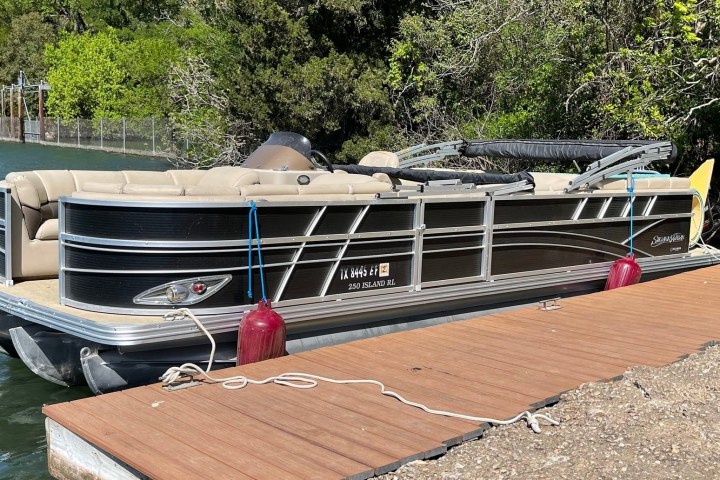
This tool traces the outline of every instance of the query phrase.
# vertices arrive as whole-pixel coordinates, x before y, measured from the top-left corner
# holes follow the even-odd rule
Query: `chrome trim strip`
[[[583,234],[567,232],[563,232],[563,235],[571,237],[576,237],[589,239],[597,243],[603,242],[610,245],[623,246],[624,242],[620,243],[603,238]],[[575,247],[570,245],[545,243],[509,243],[505,244],[501,244],[493,245],[493,249],[519,245],[538,245],[557,246],[559,249],[564,248],[585,248],[583,247]],[[544,233],[558,235],[558,232],[552,231],[535,230],[531,231],[520,230],[511,233]],[[636,251],[648,256],[653,257],[651,254],[635,248]]]
[[[247,240],[199,241],[138,240],[111,239],[83,236],[65,233],[60,233],[60,240],[64,241],[100,245],[106,245],[134,247],[167,247],[171,248],[178,247],[196,247],[200,248],[207,247],[243,247],[247,248],[248,244]],[[308,236],[299,236],[263,238],[260,245],[279,245],[304,242],[312,242],[341,241],[359,239],[391,238],[405,236],[410,236],[414,235],[414,230],[398,230],[390,232],[378,232],[347,234],[338,234],[306,237]]]
[[[652,223],[644,228],[641,229],[635,232],[632,236],[632,238],[635,238],[642,233],[647,230],[663,222],[664,219],[661,219],[656,222]],[[631,237],[629,236],[620,244],[625,245],[630,241]]]
[[[481,250],[485,248],[482,244],[472,246],[464,247],[460,247],[440,249],[425,250],[421,253],[426,254],[431,254],[445,252],[465,251],[468,250]]]
[[[493,197],[493,201],[489,203],[485,211],[485,216],[484,221],[485,225],[489,227],[484,236],[484,242],[483,246],[484,248],[481,272],[481,276],[485,279],[489,279],[492,271],[492,245],[494,233],[494,226],[495,204],[496,201]]]
[[[529,246],[538,246],[551,247],[560,250],[580,250],[601,253],[607,255],[616,256],[617,258],[621,258],[625,255],[616,254],[602,250],[593,248],[570,245],[554,244],[548,243],[525,242],[521,243],[517,243],[498,245],[494,245],[492,249],[499,249],[508,247]],[[636,251],[652,257],[652,255],[635,248]]]
[[[347,240],[338,253],[335,262],[328,273],[322,287],[320,296],[322,297],[326,296],[329,287],[340,263],[343,259],[343,257],[350,243],[350,238]],[[348,237],[353,234],[354,234],[369,210],[371,205],[368,205],[360,211],[350,228]]]
[[[305,324],[323,318],[341,323],[354,314],[383,310],[390,305],[395,309],[405,309],[409,311],[423,305],[444,303],[475,298],[477,306],[483,304],[482,299],[505,292],[513,292],[546,287],[558,287],[575,282],[601,281],[606,278],[611,263],[561,269],[555,274],[549,271],[542,271],[520,277],[493,278],[494,282],[475,282],[470,284],[441,286],[415,291],[400,288],[392,292],[371,291],[370,295],[338,301],[330,297],[318,302],[284,306],[277,309],[287,322],[290,331],[307,328]],[[154,317],[148,317],[148,324],[102,324],[82,317],[81,310],[74,315],[48,308],[14,296],[4,291],[0,291],[0,309],[31,322],[40,324],[75,336],[106,345],[122,345],[161,344],[173,341],[200,338],[204,336],[191,321],[164,322],[162,318],[162,312],[154,312]],[[673,270],[695,268],[720,263],[711,254],[695,254],[639,259],[645,273],[672,272]],[[203,316],[202,321],[212,334],[236,332],[239,319],[238,312],[204,316],[205,312],[197,312]]]
[[[470,233],[479,232],[484,232],[486,229],[485,225],[478,225],[476,226],[452,227],[438,228],[434,228],[430,229],[428,228],[424,229],[425,235],[437,234],[442,233],[462,233],[466,232]]]
[[[426,228],[424,221],[425,215],[425,205],[427,204],[420,202],[415,209],[414,221],[415,233],[413,244],[413,258],[411,262],[411,274],[410,278],[413,290],[421,290],[421,280],[423,259],[422,254],[424,247],[424,235]]]
[[[5,271],[5,275],[0,277],[4,284],[8,286],[13,285],[14,281],[13,276],[12,265],[13,251],[12,242],[13,234],[11,217],[13,200],[11,195],[12,191],[10,187],[1,187],[0,191],[4,198],[4,217],[3,224],[5,232],[5,244],[2,245],[5,256],[4,263]]]
[[[155,201],[148,200],[136,201],[128,199],[111,200],[104,198],[83,198],[68,196],[60,196],[58,201],[72,204],[120,207],[153,208],[195,208],[199,209],[216,208],[250,208],[250,202],[239,196],[237,201],[224,199],[218,202],[198,201],[187,200],[183,201],[175,201],[166,199]],[[327,202],[322,200],[304,200],[300,194],[297,201],[258,201],[255,203],[263,208],[270,207],[269,208],[295,206],[320,206],[327,205]],[[374,199],[369,200],[344,200],[342,205],[366,205],[376,203]],[[193,197],[185,197],[184,198],[190,199]]]
[[[579,217],[584,209],[589,199],[589,197],[587,197],[580,200],[573,215],[572,216],[571,220],[576,221],[580,218]]]
[[[291,261],[292,265],[285,272],[274,295],[274,301],[280,301],[295,267],[295,263],[298,262],[307,244],[306,240],[298,247]],[[311,237],[314,230],[325,213],[328,206],[324,206],[318,210],[306,229],[305,234],[306,237]]]
[[[122,269],[118,270],[104,269],[90,269],[66,267],[63,269],[68,272],[91,273],[137,274],[162,274],[185,273],[189,274],[198,273],[227,272],[239,271],[240,272],[248,270],[246,265],[242,267],[231,267],[207,269],[179,270],[134,270]],[[391,253],[386,253],[375,255],[344,257],[343,260],[359,260],[385,258],[412,255],[412,251],[407,252]],[[304,264],[327,263],[333,262],[335,258],[328,258],[326,259],[319,259],[298,261],[296,264],[304,265]],[[294,262],[288,261],[289,262],[267,263],[262,264],[265,268],[292,266]],[[255,264],[252,269],[259,269],[259,265]]]
[[[618,217],[611,217],[609,218],[581,219],[582,220],[561,220],[553,221],[531,222],[507,224],[500,224],[494,225],[494,230],[502,230],[543,226],[554,226],[575,225],[588,224],[605,223],[628,222],[628,218]],[[692,213],[680,213],[678,214],[640,216],[634,216],[635,221],[680,218],[688,218],[692,216]]]
[[[659,196],[657,195],[656,195],[649,201],[644,213],[644,214],[649,215],[651,214],[657,200]]]

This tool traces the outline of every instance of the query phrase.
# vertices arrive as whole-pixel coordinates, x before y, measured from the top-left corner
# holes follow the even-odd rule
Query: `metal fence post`
[[[80,146],[80,126],[79,117],[76,117],[76,121],[77,137],[77,145]]]
[[[126,151],[126,121],[125,117],[122,118],[123,132],[123,153],[127,152]]]
[[[57,144],[60,144],[60,122],[61,118],[59,116],[57,119]]]
[[[100,122],[100,147],[102,150],[103,146],[103,120],[101,117]]]

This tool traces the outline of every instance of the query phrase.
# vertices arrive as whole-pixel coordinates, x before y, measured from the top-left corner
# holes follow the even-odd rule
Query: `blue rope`
[[[633,255],[633,249],[634,231],[633,227],[634,209],[634,176],[629,172],[630,180],[628,186],[628,191],[630,194],[630,208],[629,212],[630,218],[630,239],[629,244],[630,250],[628,255]]]
[[[253,231],[253,224],[254,228],[255,238],[257,242],[258,262],[260,276],[262,296],[262,300],[267,304],[264,275],[264,270],[261,249],[261,239],[259,229],[259,224],[257,216],[257,207],[254,201],[251,201],[251,206],[248,215],[248,296],[251,300],[253,297],[252,284],[253,280],[252,265],[252,253]]]

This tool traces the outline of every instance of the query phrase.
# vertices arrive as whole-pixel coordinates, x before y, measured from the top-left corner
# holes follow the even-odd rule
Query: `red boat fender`
[[[627,257],[616,260],[611,267],[606,284],[605,290],[610,290],[616,288],[635,284],[639,282],[642,273],[641,268],[635,260],[635,255],[629,253]]]
[[[283,318],[271,308],[270,300],[261,300],[257,308],[245,314],[240,323],[238,333],[237,365],[241,365],[258,362],[266,359],[277,358],[285,354],[286,328]]]

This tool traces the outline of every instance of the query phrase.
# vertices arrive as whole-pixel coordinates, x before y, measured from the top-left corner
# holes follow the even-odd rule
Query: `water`
[[[0,480],[43,480],[51,478],[47,472],[44,417],[41,412],[42,405],[69,401],[92,395],[88,388],[64,388],[46,381],[32,373],[21,361],[0,353]],[[115,154],[69,148],[0,142],[0,178],[13,171],[49,169],[126,170],[164,170],[172,167],[163,159]]]

